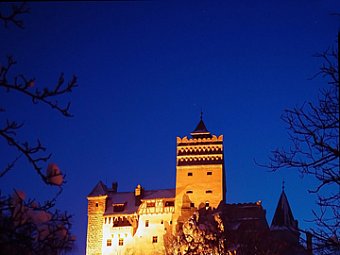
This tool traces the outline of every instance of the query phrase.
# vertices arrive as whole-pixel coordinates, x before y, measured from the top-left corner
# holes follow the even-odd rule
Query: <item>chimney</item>
[[[141,204],[141,199],[143,195],[143,189],[139,183],[135,189],[135,205],[138,206]]]
[[[112,189],[113,193],[117,193],[118,189],[118,182],[112,182]]]
[[[312,255],[313,254],[312,249],[312,235],[311,233],[307,231],[306,233],[306,237],[307,253],[308,255]]]

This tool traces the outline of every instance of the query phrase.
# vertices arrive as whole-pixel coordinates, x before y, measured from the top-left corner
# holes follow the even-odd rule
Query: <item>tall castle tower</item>
[[[174,218],[180,224],[189,218],[194,211],[203,207],[211,207],[216,208],[221,201],[225,202],[225,195],[226,191],[225,176],[223,148],[223,135],[217,136],[211,134],[207,129],[202,119],[202,114],[201,119],[196,128],[191,134],[191,138],[183,137],[184,138],[177,137],[176,177],[176,187],[175,210]]]

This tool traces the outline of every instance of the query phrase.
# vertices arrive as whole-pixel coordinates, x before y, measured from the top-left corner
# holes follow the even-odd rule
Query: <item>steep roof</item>
[[[120,192],[116,193],[111,193],[108,198],[106,210],[104,214],[106,215],[117,214],[132,214],[136,212],[137,212],[139,205],[138,207],[135,203],[135,199],[134,192]],[[124,204],[124,207],[122,211],[116,212],[114,211],[113,204]]]
[[[195,129],[195,130],[190,133],[193,138],[210,138],[211,136],[210,132],[207,129],[205,123],[204,123],[202,118],[202,114],[201,113],[201,117],[199,122]]]
[[[142,198],[142,200],[154,199],[175,198],[176,190],[177,189],[164,189],[160,190],[146,190],[144,191],[144,195]]]
[[[100,180],[97,184],[89,194],[88,197],[100,196],[105,195],[107,194],[107,190],[108,190],[105,184],[101,181]]]
[[[136,213],[139,207],[135,202],[136,200],[134,192],[109,192],[108,194],[108,198],[107,205],[108,205],[104,214],[107,215],[111,215],[120,214],[118,215],[127,214],[131,214]],[[168,198],[174,199],[175,197],[175,189],[166,189],[162,190],[144,190],[142,195],[141,200],[158,199],[170,199]],[[112,205],[115,204],[124,204],[124,207],[122,211],[115,212],[113,207]]]
[[[284,191],[283,189],[272,221],[271,225],[271,229],[287,228],[293,230],[297,230],[298,228],[298,222],[295,220],[291,209],[286,195]]]
[[[226,229],[230,231],[241,231],[245,230],[250,231],[254,231],[267,230],[268,226],[265,215],[265,211],[262,206],[260,202],[250,203],[226,204],[221,204],[219,207],[222,212],[223,217],[225,222]]]

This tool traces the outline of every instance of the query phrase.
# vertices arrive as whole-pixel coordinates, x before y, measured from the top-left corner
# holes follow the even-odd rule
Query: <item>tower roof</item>
[[[101,181],[98,182],[98,183],[93,189],[88,196],[88,197],[99,196],[106,195],[107,193],[107,188],[105,184]]]
[[[287,228],[293,230],[297,230],[298,228],[298,222],[295,220],[291,209],[286,195],[284,191],[283,189],[276,209],[275,212],[271,225],[271,229],[283,228]]]
[[[195,129],[195,130],[190,133],[193,138],[210,138],[211,136],[210,132],[207,129],[202,117],[203,114],[201,113],[200,121],[199,122]]]

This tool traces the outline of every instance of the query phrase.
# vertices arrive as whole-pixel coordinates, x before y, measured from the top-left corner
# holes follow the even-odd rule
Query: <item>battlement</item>
[[[186,136],[182,138],[181,137],[177,137],[177,146],[183,145],[187,145],[199,143],[208,143],[206,144],[213,143],[222,143],[223,141],[223,135],[221,135],[217,137],[216,135],[212,135],[212,137],[202,138],[189,138]]]

